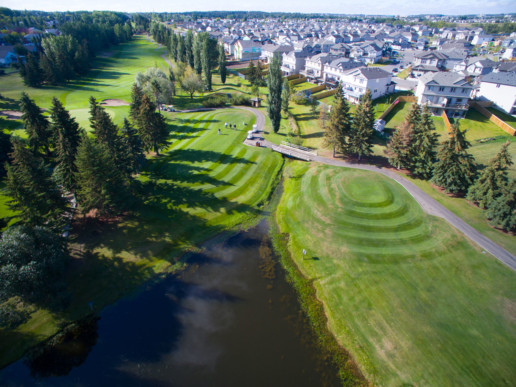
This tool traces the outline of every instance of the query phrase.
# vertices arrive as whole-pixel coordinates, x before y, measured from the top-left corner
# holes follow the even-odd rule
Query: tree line
[[[125,18],[114,24],[108,22],[100,23],[80,21],[66,23],[59,27],[62,33],[58,36],[47,34],[34,40],[36,52],[28,52],[24,63],[20,64],[20,73],[26,86],[36,87],[46,84],[56,85],[64,83],[86,73],[89,69],[98,52],[111,46],[131,40],[133,32],[129,19]]]
[[[168,134],[164,118],[156,109],[156,105],[140,86],[133,85],[130,112],[131,121],[125,118],[122,127],[115,125],[105,108],[92,96],[89,101],[89,120],[92,131],[90,135],[83,130],[58,99],[54,98],[48,116],[44,114],[37,104],[24,92],[21,97],[20,108],[24,125],[28,138],[26,142],[14,136],[0,135],[0,148],[9,148],[9,158],[5,165],[5,191],[10,200],[7,207],[16,212],[17,222],[4,232],[0,241],[0,304],[16,295],[27,302],[48,302],[63,289],[63,269],[69,257],[65,242],[59,235],[69,228],[73,208],[95,217],[116,215],[129,209],[134,199],[134,175],[139,172],[145,161],[144,151],[153,151],[157,153],[166,142]],[[5,319],[12,322],[20,316],[7,303],[6,310],[0,307],[0,326]],[[40,286],[41,281],[50,282],[45,286]]]
[[[187,83],[187,88],[190,95],[199,90],[191,86],[194,85],[198,88],[201,79],[205,90],[212,91],[212,70],[218,66],[221,78],[223,84],[226,80],[226,60],[223,47],[217,45],[217,41],[209,36],[207,32],[198,33],[194,35],[192,31],[188,30],[185,34],[176,34],[172,29],[167,28],[163,23],[153,22],[150,27],[150,32],[155,41],[166,47],[171,58],[183,68],[183,73],[188,70]]]

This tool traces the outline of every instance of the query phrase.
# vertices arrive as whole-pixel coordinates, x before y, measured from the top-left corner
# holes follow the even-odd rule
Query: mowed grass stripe
[[[285,170],[284,193],[275,216],[282,232],[290,233],[289,246],[293,258],[304,275],[313,280],[319,297],[324,304],[330,327],[341,344],[351,352],[370,381],[376,385],[397,386],[405,384],[451,386],[459,385],[478,386],[510,385],[516,378],[514,363],[516,356],[516,275],[487,254],[483,254],[457,231],[440,219],[424,214],[415,201],[402,187],[370,172],[290,162]],[[350,230],[349,220],[365,209],[369,215],[378,210],[380,217],[385,217],[384,209],[400,203],[405,206],[405,212],[393,218],[403,228],[408,219],[420,219],[421,225],[406,232],[384,232],[381,218],[377,223],[378,230],[363,231],[358,223],[355,230]],[[374,208],[376,202],[385,205],[386,189],[392,192],[393,204]],[[306,259],[302,259],[302,249],[307,251]],[[344,228],[341,222],[341,216],[346,218]],[[367,227],[375,224],[372,218]],[[357,215],[357,223],[364,221]],[[359,195],[364,195],[361,206]]]

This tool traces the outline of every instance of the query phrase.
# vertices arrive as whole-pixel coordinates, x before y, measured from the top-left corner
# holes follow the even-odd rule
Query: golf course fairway
[[[411,385],[467,386],[507,385],[516,379],[514,360],[516,356],[516,288],[515,273],[488,254],[484,254],[444,221],[425,214],[414,199],[397,183],[377,173],[294,161],[285,166],[284,194],[275,215],[281,232],[289,234],[289,250],[299,269],[315,286],[318,298],[322,301],[330,329],[339,341],[353,356],[370,382],[376,385],[388,386]]]

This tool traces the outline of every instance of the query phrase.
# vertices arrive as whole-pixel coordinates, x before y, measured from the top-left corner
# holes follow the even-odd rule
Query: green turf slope
[[[324,304],[330,328],[342,345],[349,350],[372,383],[384,386],[398,386],[404,384],[442,386],[480,386],[507,385],[516,380],[516,274],[487,254],[483,254],[444,221],[424,214],[414,199],[398,184],[376,173],[297,162],[291,162],[285,170],[284,194],[277,211],[277,220],[281,230],[290,234],[289,249],[300,270],[314,282],[318,296]],[[302,248],[307,250],[306,260],[302,259]]]

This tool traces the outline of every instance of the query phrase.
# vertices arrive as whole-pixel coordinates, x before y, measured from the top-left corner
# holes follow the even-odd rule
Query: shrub
[[[312,100],[311,96],[309,96],[305,93],[304,92],[300,92],[291,96],[291,100],[295,103],[299,105],[307,105],[311,104]]]
[[[210,95],[210,96],[202,101],[202,105],[205,107],[209,108],[214,107],[220,107],[225,106],[228,102],[228,98],[224,95]]]
[[[233,105],[238,105],[251,106],[251,102],[250,97],[244,94],[232,94],[231,103]]]

